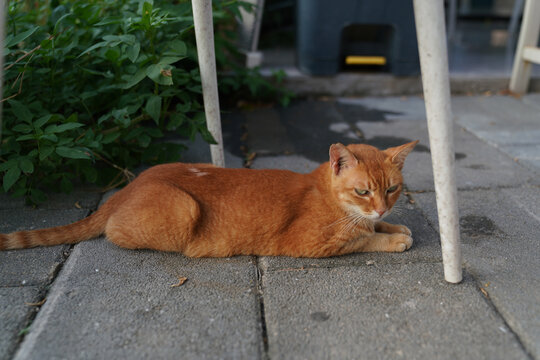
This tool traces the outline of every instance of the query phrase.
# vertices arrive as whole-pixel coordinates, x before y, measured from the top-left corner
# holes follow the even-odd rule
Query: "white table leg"
[[[444,270],[445,280],[452,283],[459,283],[462,279],[459,221],[457,205],[457,191],[455,182],[453,132],[449,82],[448,63],[444,16],[443,0],[414,0],[414,8],[426,111],[435,185]]]
[[[210,147],[213,165],[225,167],[220,115],[215,56],[212,10],[212,0],[192,0],[192,4],[197,48],[201,78],[203,96],[206,118],[208,129],[218,144],[210,145]]]
[[[515,54],[511,78],[509,87],[511,91],[521,94],[525,93],[529,85],[530,76],[532,64],[531,61],[540,63],[540,59],[527,58],[526,53],[528,49],[535,49],[538,43],[540,28],[540,1],[536,0],[527,0],[525,4],[522,23],[517,48]]]

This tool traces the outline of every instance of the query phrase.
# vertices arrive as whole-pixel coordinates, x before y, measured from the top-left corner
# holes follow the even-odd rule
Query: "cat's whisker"
[[[346,218],[350,220],[350,221],[345,224],[338,233],[341,235],[345,234],[351,231],[356,227],[366,220],[366,219],[362,214],[358,213],[353,213]]]
[[[326,226],[325,228],[329,228],[329,227],[343,223],[350,220],[355,214],[349,214],[345,216]]]

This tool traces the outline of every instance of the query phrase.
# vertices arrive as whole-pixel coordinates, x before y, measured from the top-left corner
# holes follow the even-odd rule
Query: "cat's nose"
[[[386,211],[386,209],[376,209],[375,211],[380,215],[378,216],[383,216],[383,215]]]

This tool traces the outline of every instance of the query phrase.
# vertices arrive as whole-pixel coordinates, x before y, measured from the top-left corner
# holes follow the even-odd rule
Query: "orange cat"
[[[376,251],[401,252],[412,247],[411,231],[403,225],[391,225],[381,220],[390,212],[402,189],[401,171],[406,157],[417,143],[417,141],[382,151],[368,145],[349,145],[335,144],[330,147],[330,160],[308,175],[282,170],[225,169],[206,164],[168,164],[156,166],[144,172],[123,189],[117,192],[91,216],[69,225],[40,230],[0,234],[0,250],[73,243],[93,238],[105,233],[108,239],[119,246],[127,248],[141,248],[179,252],[192,257],[225,257],[235,255],[283,255],[297,257],[325,257],[350,253]]]

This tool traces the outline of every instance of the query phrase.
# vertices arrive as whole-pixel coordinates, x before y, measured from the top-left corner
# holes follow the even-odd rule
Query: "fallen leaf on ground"
[[[178,287],[183,285],[188,279],[185,277],[178,277],[178,283],[171,285],[169,286],[172,287]]]
[[[46,298],[44,298],[44,299],[38,302],[31,303],[25,302],[25,305],[30,306],[41,306],[46,302]]]
[[[79,209],[83,208],[82,207],[79,202],[78,200],[77,202],[75,202],[74,206]]]
[[[485,289],[481,288],[480,289],[480,290],[483,294],[485,297],[489,297],[489,294],[488,293]]]
[[[523,96],[521,94],[510,91],[512,90],[507,89],[503,89],[498,92],[498,95],[507,96],[511,96],[517,99],[519,99]]]

